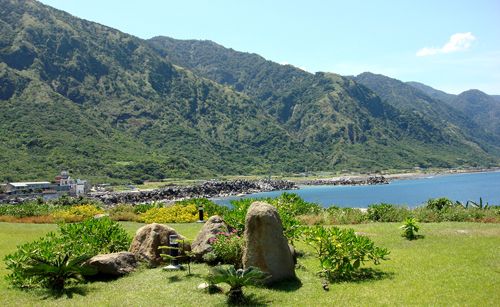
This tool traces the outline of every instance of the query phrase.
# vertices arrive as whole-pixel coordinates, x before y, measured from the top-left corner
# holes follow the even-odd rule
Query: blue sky
[[[175,1],[147,0],[138,1],[110,0],[41,0],[46,4],[68,12],[78,17],[97,22],[143,38],[162,35],[180,39],[207,39],[236,50],[257,53],[272,61],[291,64],[311,72],[322,71],[333,72],[345,75],[355,75],[365,71],[382,74],[405,81],[417,81],[454,94],[473,88],[479,89],[489,94],[500,94],[500,0],[436,0],[400,1],[350,0],[335,1],[307,0],[301,1],[287,0],[179,0]]]

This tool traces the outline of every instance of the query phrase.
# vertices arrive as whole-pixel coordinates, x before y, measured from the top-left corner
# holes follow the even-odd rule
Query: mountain
[[[428,154],[433,150],[417,148],[421,145],[432,146],[442,143],[461,148],[456,150],[461,153],[471,149],[483,158],[489,160],[482,147],[485,140],[492,142],[489,135],[485,136],[473,122],[467,119],[463,113],[431,99],[423,93],[408,85],[403,86],[404,91],[398,95],[404,99],[388,100],[383,91],[378,91],[362,83],[363,75],[353,81],[337,75],[321,73],[314,75],[289,65],[282,65],[268,61],[256,54],[245,53],[226,48],[210,41],[190,40],[178,40],[166,37],[156,37],[149,40],[150,44],[167,59],[178,65],[188,68],[205,77],[230,86],[262,102],[266,109],[291,131],[296,133],[301,140],[307,143],[308,139],[300,128],[308,125],[296,125],[296,119],[311,118],[309,133],[316,134],[322,131],[319,127],[329,127],[327,131],[332,132],[336,130],[332,123],[355,120],[361,114],[358,122],[375,117],[373,112],[370,116],[366,116],[353,109],[341,111],[335,118],[320,117],[324,109],[314,106],[326,96],[331,104],[347,106],[361,105],[370,106],[372,111],[378,112],[385,121],[374,123],[375,128],[385,127],[386,131],[379,135],[369,135],[368,130],[359,125],[355,125],[360,133],[364,133],[364,141],[373,136],[374,143],[367,142],[363,145],[365,150],[378,141],[381,135],[396,139],[393,148],[400,148],[407,141],[416,152],[423,150]],[[341,147],[334,150],[341,151],[349,151],[353,146]],[[331,134],[324,138],[339,143],[335,136]],[[393,152],[388,154],[393,161],[398,161]],[[441,145],[438,151],[448,151]],[[382,100],[375,96],[370,90],[374,91]],[[353,103],[346,103],[349,97]],[[469,134],[478,136],[470,138]],[[401,81],[393,80],[403,85]],[[342,89],[347,91],[338,93]]]
[[[500,141],[500,134],[496,134],[489,131],[471,117],[469,113],[464,110],[461,110],[452,105],[456,98],[451,95],[433,89],[424,85],[409,84],[398,80],[381,75],[370,73],[363,73],[353,79],[366,86],[375,92],[383,99],[400,110],[412,112],[421,116],[426,122],[430,122],[434,127],[438,127],[445,132],[446,138],[455,139],[465,145],[471,145],[480,147],[484,150],[494,154],[498,153]],[[441,97],[445,100],[450,101],[449,103],[430,96]]]
[[[31,0],[0,0],[0,181],[48,179],[63,169],[68,169],[76,176],[102,181],[128,182],[171,177],[211,177],[226,174],[257,174],[301,172],[305,170],[347,170],[370,171],[394,168],[495,165],[499,158],[472,142],[464,142],[460,136],[448,139],[448,133],[419,115],[401,110],[381,99],[371,90],[351,79],[328,73],[311,74],[289,65],[279,65],[254,54],[238,52],[207,41],[180,41],[162,37],[146,41],[111,28],[81,19]]]
[[[490,96],[479,90],[469,90],[460,94],[452,101],[449,104],[455,108],[462,111],[470,116],[477,124],[483,126],[488,131],[500,135],[500,101],[494,97]]]
[[[197,76],[164,60],[142,40],[101,25],[83,20],[33,1],[2,1],[0,47],[2,95],[0,118],[2,137],[1,173],[4,180],[11,179],[46,178],[64,168],[69,168],[77,175],[120,179],[137,178],[147,179],[165,176],[209,176],[220,173],[249,173],[284,163],[284,168],[316,162],[315,154],[308,152],[248,97],[219,84]]]
[[[438,100],[449,103],[455,99],[456,95],[446,93],[446,92],[439,90],[433,88],[424,84],[417,82],[406,82],[406,84],[418,89],[429,96],[429,97],[433,99]]]
[[[477,125],[489,132],[498,136],[500,136],[500,96],[496,95],[488,95],[485,93],[478,90],[472,90],[466,91],[458,95],[449,94],[417,82],[408,82],[406,83],[420,90],[431,97],[445,102],[453,108],[462,112]]]

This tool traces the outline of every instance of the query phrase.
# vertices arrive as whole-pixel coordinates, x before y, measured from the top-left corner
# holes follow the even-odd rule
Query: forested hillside
[[[328,73],[311,74],[289,65],[281,65],[268,61],[257,55],[242,53],[206,41],[183,41],[161,38],[146,41],[105,26],[80,19],[34,1],[0,0],[0,181],[48,179],[63,169],[69,169],[74,175],[100,181],[137,181],[170,177],[212,177],[223,174],[260,174],[301,172],[305,170],[344,170],[373,171],[391,168],[473,166],[498,164],[498,156],[470,140],[464,141],[462,133],[450,138],[450,133],[421,116],[397,108],[377,96],[373,91],[351,79]]]

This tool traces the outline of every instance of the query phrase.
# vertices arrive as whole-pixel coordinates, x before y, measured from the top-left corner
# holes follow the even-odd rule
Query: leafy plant
[[[330,223],[335,224],[358,224],[363,223],[367,221],[367,214],[359,209],[353,208],[341,208],[333,206],[326,209],[326,212],[329,219]]]
[[[228,225],[230,225],[237,230],[240,235],[242,235],[244,231],[245,227],[245,220],[248,209],[253,202],[257,200],[248,198],[242,198],[244,199],[235,200],[231,201],[231,209],[224,213],[224,219]]]
[[[377,247],[373,243],[368,237],[356,235],[353,229],[342,229],[335,227],[328,228],[321,226],[314,226],[305,229],[304,234],[304,241],[309,245],[313,247],[320,262],[321,270],[318,274],[330,281],[337,279],[348,279],[353,276],[364,262],[370,260],[375,264],[379,264],[381,260],[386,260],[389,253],[388,249]]]
[[[399,222],[404,220],[409,214],[409,209],[402,207],[398,207],[391,204],[381,203],[379,204],[375,204],[369,205],[367,212],[368,212],[368,217],[371,221],[382,222]]]
[[[419,226],[417,220],[413,218],[408,217],[400,228],[402,229],[402,236],[409,240],[413,240],[418,238],[418,235],[416,234],[419,230]]]
[[[245,298],[242,287],[247,286],[253,286],[261,284],[269,277],[269,274],[263,272],[259,269],[254,267],[249,267],[245,269],[236,269],[235,266],[218,266],[210,269],[209,273],[206,279],[209,285],[215,285],[221,283],[225,283],[229,285],[230,289],[228,293],[228,303],[233,304],[240,304],[245,303]]]
[[[96,273],[96,269],[85,265],[85,262],[93,256],[89,255],[80,255],[75,257],[71,255],[71,252],[56,252],[55,254],[45,255],[35,253],[31,255],[24,269],[26,274],[32,277],[42,285],[47,288],[59,292],[63,291],[68,282],[74,282],[79,283],[84,282],[84,275],[93,275]]]
[[[131,242],[131,238],[123,227],[118,223],[106,217],[96,219],[89,219],[79,223],[67,224],[63,224],[59,225],[60,237],[66,242],[82,250],[81,254],[88,254],[95,255],[101,253],[112,253],[127,250]]]
[[[239,236],[235,228],[232,232],[221,232],[217,234],[215,238],[211,238],[209,241],[212,247],[212,252],[215,256],[216,260],[211,263],[218,261],[225,264],[231,264],[237,267],[242,267],[242,258],[243,254],[244,242],[243,238]]]
[[[80,223],[59,225],[59,233],[49,233],[38,240],[20,245],[14,253],[7,255],[4,259],[7,269],[12,272],[6,277],[10,284],[16,287],[23,288],[46,287],[58,290],[64,283],[61,279],[80,281],[80,275],[89,272],[77,266],[85,259],[101,253],[108,253],[127,250],[131,239],[121,225],[106,218],[102,219],[90,219]]]
[[[450,199],[444,197],[440,197],[442,198],[430,199],[428,200],[426,206],[427,210],[428,209],[439,211],[444,210],[442,209],[453,207],[454,204],[453,203]]]

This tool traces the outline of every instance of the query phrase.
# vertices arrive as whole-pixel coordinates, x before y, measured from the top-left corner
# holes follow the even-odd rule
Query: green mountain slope
[[[172,66],[141,40],[113,29],[79,19],[32,1],[2,1],[1,22],[6,26],[1,28],[1,83],[7,85],[2,92],[2,137],[10,141],[2,156],[2,179],[20,179],[33,176],[39,178],[57,173],[60,168],[69,168],[77,175],[127,179],[139,176],[145,179],[166,176],[209,176],[221,173],[245,173],[266,170],[270,164],[281,165],[285,169],[314,162],[314,153],[309,153],[290,138],[285,130],[258,108],[252,100],[223,86],[196,76],[184,69]],[[30,147],[24,148],[24,137],[36,140]],[[26,152],[26,159],[18,158],[18,151]],[[36,103],[48,105],[33,108]]]
[[[351,170],[370,171],[383,169],[438,166],[489,165],[496,163],[496,159],[474,143],[465,143],[459,138],[448,138],[449,134],[422,116],[401,110],[382,100],[372,91],[352,80],[333,74],[319,73],[314,75],[293,67],[270,62],[257,55],[237,52],[209,42],[197,41],[179,41],[162,38],[145,41],[105,26],[83,20],[33,1],[0,0],[0,180],[48,179],[63,169],[68,169],[76,176],[109,181],[135,181],[168,177],[210,177],[222,174],[258,174],[300,172],[306,170]]]
[[[446,92],[439,90],[433,88],[424,84],[417,82],[406,82],[406,84],[410,85],[415,88],[416,88],[426,94],[433,99],[438,100],[449,103],[450,102],[454,99],[456,95],[446,93]]]
[[[445,106],[425,106],[434,116],[430,117],[411,108],[405,108],[380,99],[371,91],[358,83],[337,75],[321,73],[311,74],[289,65],[282,65],[266,60],[258,55],[234,51],[209,41],[189,40],[178,40],[166,37],[155,37],[148,41],[164,57],[205,77],[228,85],[260,101],[266,110],[304,143],[311,146],[321,152],[330,165],[338,164],[338,156],[351,161],[346,168],[363,168],[425,166],[433,165],[448,166],[464,163],[489,163],[498,158],[492,158],[482,147],[482,140],[478,142],[465,138],[460,128],[446,121],[459,122],[463,120],[468,122],[462,126],[472,125],[469,130],[477,128],[460,113]],[[409,98],[406,104],[411,105],[415,98],[412,94],[413,88],[407,86]]]
[[[410,85],[419,89],[431,97],[447,103],[451,107],[463,113],[466,117],[485,130],[494,135],[500,136],[500,96],[488,95],[478,90],[472,90],[466,91],[458,95],[449,94],[435,89],[426,85],[416,82],[408,82]]]
[[[366,86],[375,92],[383,99],[400,110],[412,112],[421,116],[435,127],[444,132],[443,137],[461,143],[465,146],[477,146],[493,154],[497,155],[499,151],[500,136],[485,130],[483,126],[471,119],[468,113],[453,107],[441,100],[433,98],[426,93],[428,92],[436,97],[440,97],[445,100],[450,100],[454,99],[452,96],[425,86],[405,83],[385,76],[369,73],[364,73],[355,77],[355,80]]]
[[[468,90],[456,96],[456,98],[448,103],[451,106],[467,114],[479,125],[483,126],[488,131],[500,136],[500,101],[494,97],[486,94],[484,92],[477,90]]]

